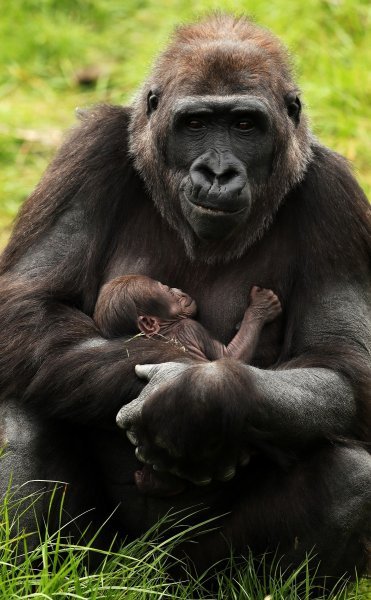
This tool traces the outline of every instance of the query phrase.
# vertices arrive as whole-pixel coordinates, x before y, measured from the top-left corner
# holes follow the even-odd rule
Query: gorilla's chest
[[[280,297],[282,304],[284,304],[283,296],[285,292],[277,273],[272,269],[268,269],[263,260],[250,260],[246,258],[231,265],[205,270],[202,275],[187,273],[182,283],[187,292],[196,299],[198,306],[198,319],[208,330],[215,337],[227,345],[236,333],[236,327],[241,321],[249,302],[249,296],[252,285],[257,285],[274,290]],[[283,332],[283,319],[281,317],[263,328],[254,358],[254,363],[264,366],[271,364],[278,358]]]
[[[203,324],[214,337],[227,344],[236,333],[236,325],[241,321],[249,300],[250,289],[254,285],[272,289],[279,295],[283,308],[289,291],[289,266],[284,258],[286,253],[277,253],[272,248],[272,243],[267,240],[251,250],[244,256],[239,259],[227,264],[208,265],[189,261],[185,255],[182,245],[169,236],[167,240],[163,240],[131,236],[131,245],[124,244],[118,249],[105,276],[105,280],[127,273],[144,274],[171,286],[181,288],[196,300],[198,307],[197,319]],[[263,328],[254,363],[264,366],[271,364],[277,359],[283,335],[283,316]]]

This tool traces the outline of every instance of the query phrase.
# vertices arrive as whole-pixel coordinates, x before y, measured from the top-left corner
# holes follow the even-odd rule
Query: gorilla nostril
[[[213,171],[209,168],[205,166],[203,166],[198,168],[198,171],[207,182],[211,184],[213,183],[215,179],[215,175]]]
[[[214,171],[210,168],[206,166],[199,166],[194,171],[204,182],[211,185],[215,183],[219,185],[226,185],[235,178],[238,174],[235,169],[229,168],[224,171],[220,173]]]
[[[219,185],[224,185],[228,183],[236,177],[237,177],[238,173],[233,169],[228,169],[222,173],[221,174],[216,176]]]

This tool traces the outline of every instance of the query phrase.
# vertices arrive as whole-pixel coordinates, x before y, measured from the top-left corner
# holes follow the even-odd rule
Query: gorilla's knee
[[[343,530],[353,531],[359,529],[360,533],[365,529],[370,520],[371,502],[371,457],[363,448],[342,446],[337,448],[332,455],[328,468],[327,477],[327,483],[331,491],[330,500],[328,508],[331,519],[336,521]]]

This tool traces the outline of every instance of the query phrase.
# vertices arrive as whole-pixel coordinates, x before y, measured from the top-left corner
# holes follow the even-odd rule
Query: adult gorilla
[[[343,159],[319,144],[309,133],[284,49],[272,35],[243,19],[220,16],[179,29],[130,108],[104,106],[93,110],[68,139],[23,209],[1,263],[1,378],[4,400],[3,436],[8,448],[1,475],[5,487],[11,470],[14,484],[35,479],[62,479],[70,483],[69,497],[74,514],[97,504],[97,519],[120,503],[114,524],[123,534],[138,535],[170,508],[206,504],[212,514],[224,514],[220,530],[200,537],[191,555],[200,567],[229,554],[229,542],[240,553],[249,545],[255,553],[279,547],[289,564],[297,564],[314,545],[321,560],[321,574],[337,576],[364,567],[371,488],[371,461],[361,442],[369,439],[370,395],[370,227],[368,204]],[[215,336],[227,344],[243,314],[252,284],[275,290],[283,306],[283,315],[265,328],[252,367],[230,358],[203,364],[192,361],[175,346],[144,338],[104,340],[90,318],[101,283],[124,273],[140,273],[181,288],[197,300],[200,322]],[[163,365],[139,368],[137,374],[150,380],[140,398],[119,413],[118,422],[128,430],[140,458],[189,481],[186,491],[172,499],[140,496],[132,478],[138,466],[132,446],[114,422],[117,411],[138,396],[144,385],[133,370],[136,363]]]

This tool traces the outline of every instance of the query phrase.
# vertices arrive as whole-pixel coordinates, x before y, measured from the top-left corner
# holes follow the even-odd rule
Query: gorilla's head
[[[297,88],[292,80],[286,51],[274,36],[247,20],[218,15],[194,25],[179,28],[167,50],[160,56],[149,79],[144,84],[133,105],[131,127],[131,150],[135,163],[163,217],[183,237],[189,256],[210,261],[231,259],[240,256],[246,248],[263,235],[285,195],[302,178],[311,155],[308,129],[302,114]]]

